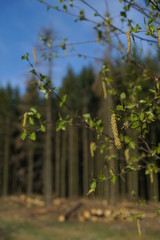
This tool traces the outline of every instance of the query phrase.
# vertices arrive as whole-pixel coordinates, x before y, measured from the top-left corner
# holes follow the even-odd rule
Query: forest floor
[[[38,196],[28,197],[23,195],[19,196],[13,196],[0,199],[0,240],[123,240],[131,240],[135,239],[150,240],[156,240],[160,239],[160,219],[156,213],[157,209],[160,209],[160,204],[154,202],[145,204],[141,203],[122,202],[115,205],[108,204],[105,200],[99,200],[93,199],[89,200],[85,199],[70,200],[60,199],[54,199],[50,206],[46,207],[42,199]],[[142,219],[137,221],[137,217]]]

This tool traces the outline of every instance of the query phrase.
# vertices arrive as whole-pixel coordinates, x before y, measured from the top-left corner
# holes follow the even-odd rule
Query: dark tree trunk
[[[5,137],[4,154],[3,171],[3,188],[2,192],[3,196],[7,196],[8,194],[8,179],[9,163],[10,147],[10,119],[8,115],[7,114],[5,127],[6,129],[5,133]]]
[[[67,181],[66,176],[67,178],[66,174],[66,170],[67,154],[67,132],[65,131],[63,132],[62,133],[62,146],[61,161],[61,183],[60,181],[61,185],[61,197],[66,197],[66,189]]]
[[[32,145],[33,143],[30,142],[28,145],[28,174],[27,189],[27,194],[30,195],[33,193],[33,170],[34,154],[34,149]]]
[[[60,171],[61,161],[60,163],[61,157],[61,149],[60,144],[61,146],[60,132],[56,132],[56,141],[55,156],[56,154],[55,161],[56,164],[55,169],[55,190],[56,196],[58,196],[59,198],[60,194],[60,184],[63,184],[61,183],[60,182],[60,177],[61,173]]]

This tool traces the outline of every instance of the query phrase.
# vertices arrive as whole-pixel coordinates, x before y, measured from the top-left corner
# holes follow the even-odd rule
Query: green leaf
[[[36,69],[33,69],[29,71],[31,72],[31,73],[35,75],[37,74],[35,70]]]
[[[68,6],[64,4],[63,7],[64,11],[67,12],[68,11],[67,7]]]
[[[146,100],[143,100],[143,99],[138,102],[141,104],[145,104],[146,102]]]
[[[34,125],[34,119],[31,117],[29,117],[29,123],[30,125]]]
[[[127,16],[126,12],[125,11],[121,11],[120,14],[121,16],[126,18]]]
[[[140,159],[136,156],[132,156],[134,157],[131,157],[130,161],[133,162],[138,162],[139,160]]]
[[[56,131],[60,131],[61,130],[65,131],[66,129],[66,121],[64,118],[63,120],[61,116],[60,118],[56,125]]]
[[[120,94],[120,98],[123,100],[126,99],[126,95],[125,92],[123,92]]]
[[[30,110],[31,111],[34,113],[37,113],[37,111],[36,107],[31,107]]]
[[[156,91],[153,89],[149,89],[149,91],[155,95],[156,95]]]
[[[117,105],[116,108],[117,111],[124,111],[124,109],[122,105]]]
[[[90,185],[90,187],[94,192],[96,188],[96,181],[94,180]]]
[[[131,121],[134,122],[138,121],[138,116],[136,114],[132,113],[131,116]]]
[[[98,179],[101,181],[105,181],[106,179],[106,177],[101,171],[98,175]]]
[[[20,136],[20,138],[24,141],[26,139],[27,133],[26,131],[23,131]]]
[[[158,143],[157,152],[157,154],[160,154],[160,143]]]
[[[145,116],[144,112],[142,112],[139,117],[139,119],[143,122]]]
[[[115,184],[116,182],[116,177],[112,169],[109,170],[109,171],[111,175],[111,182]]]
[[[22,61],[26,59],[25,55],[21,56],[21,59]]]
[[[90,185],[90,189],[88,193],[86,194],[88,195],[92,193],[93,192],[95,192],[96,188],[96,180],[94,180]]]
[[[136,33],[140,30],[141,30],[141,28],[138,23],[135,28],[132,28],[132,31]]]
[[[36,139],[36,133],[35,132],[31,132],[29,135],[29,138],[33,141],[37,140]]]
[[[134,141],[130,141],[129,144],[128,144],[131,149],[135,150],[135,142]]]
[[[126,136],[124,138],[125,143],[129,143],[131,141],[130,137]]]
[[[41,123],[40,130],[43,132],[47,131],[46,130],[45,126],[42,124]]]
[[[66,101],[67,97],[66,93],[62,98],[61,102],[59,104],[60,107],[62,107]]]
[[[139,127],[139,121],[135,121],[137,122],[133,122],[131,128],[135,128]]]
[[[133,109],[135,106],[136,105],[132,103],[128,103],[125,107],[127,109]]]
[[[78,19],[83,20],[85,19],[85,17],[84,10],[82,8],[79,13],[80,14],[80,18]]]
[[[41,114],[37,112],[36,114],[36,118],[39,119],[41,118]]]

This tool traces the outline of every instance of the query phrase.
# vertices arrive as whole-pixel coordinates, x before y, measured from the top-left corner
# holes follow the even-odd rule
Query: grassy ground
[[[42,222],[38,221],[32,221],[34,220],[26,221],[18,220],[2,221],[1,219],[0,224],[1,228],[0,239],[9,240],[119,240],[123,239],[130,240],[134,239],[151,240],[160,240],[160,231],[156,230],[146,229],[142,229],[142,236],[140,237],[138,236],[135,224],[124,226],[118,223],[114,223],[110,225],[102,223],[89,223],[91,222],[83,223],[74,222],[60,223],[52,221],[48,222],[46,221]]]
[[[106,223],[100,222],[93,223],[88,221],[81,223],[76,220],[72,219],[66,222],[62,223],[58,222],[56,212],[50,211],[46,214],[39,215],[33,214],[35,211],[34,207],[28,209],[18,204],[14,204],[10,202],[1,202],[0,207],[0,240],[123,240],[134,240],[138,239],[145,240],[160,240],[160,224],[156,219],[152,222],[142,222],[141,226],[142,230],[142,236],[138,236],[136,222],[123,222],[119,220],[115,220],[111,222]]]

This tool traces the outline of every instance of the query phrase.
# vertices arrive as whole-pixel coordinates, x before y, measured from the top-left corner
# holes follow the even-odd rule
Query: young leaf
[[[116,108],[117,111],[124,111],[124,109],[122,105],[117,105]]]
[[[30,125],[34,125],[34,119],[31,117],[30,116],[28,121]]]
[[[86,194],[89,195],[93,192],[95,192],[96,188],[96,180],[94,180],[90,185],[90,189],[88,193]]]
[[[29,135],[29,138],[33,141],[37,140],[36,139],[36,133],[35,132],[31,132]]]
[[[66,93],[62,98],[61,102],[59,104],[60,107],[62,107],[66,101],[67,97]]]
[[[109,170],[111,177],[111,182],[115,184],[116,180],[116,177],[112,169]]]
[[[135,121],[134,123],[133,121],[131,128],[135,128],[139,127],[139,121]]]
[[[23,131],[20,136],[20,138],[24,141],[26,139],[27,133],[26,131]]]
[[[130,141],[129,143],[129,147],[134,150],[135,150],[135,142],[134,141]]]
[[[41,124],[40,129],[42,132],[45,132],[46,130],[45,126]]]

